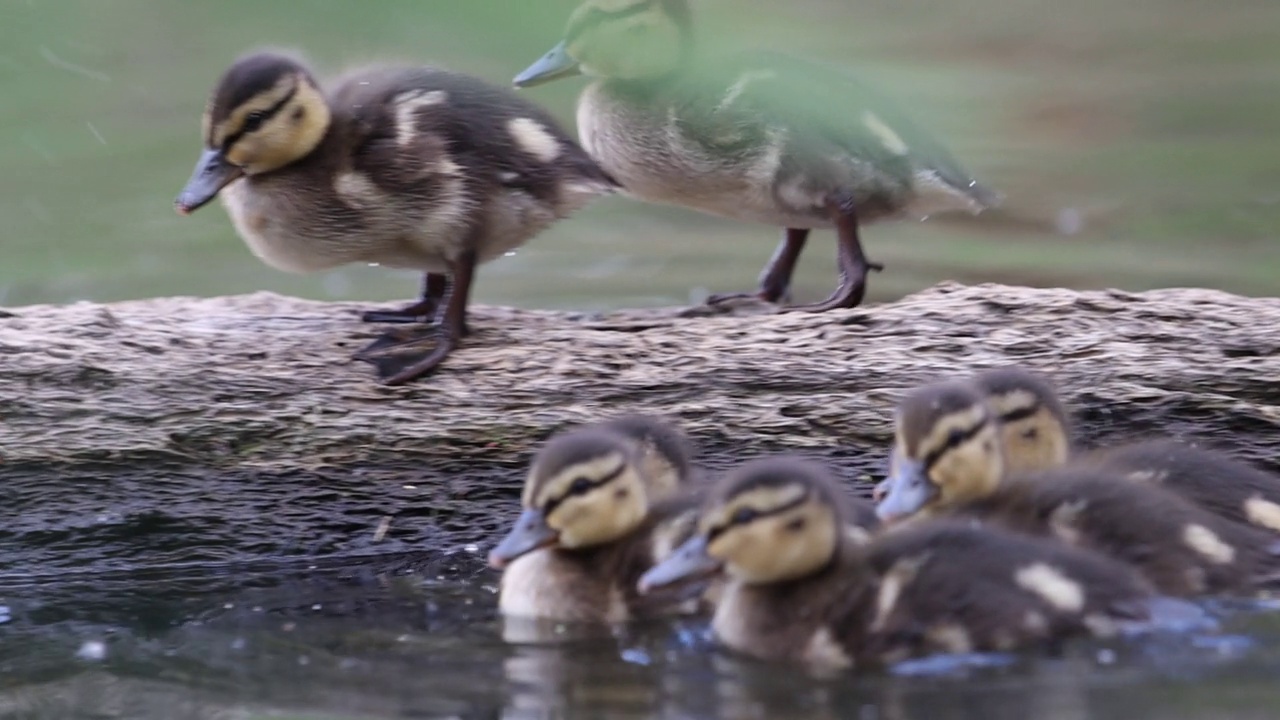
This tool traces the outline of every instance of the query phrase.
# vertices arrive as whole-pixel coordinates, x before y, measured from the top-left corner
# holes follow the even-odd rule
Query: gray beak
[[[884,523],[905,518],[924,508],[936,495],[937,489],[927,478],[923,464],[916,460],[907,459],[899,455],[895,455],[891,475],[876,487],[881,492],[882,498],[876,508],[877,515]]]
[[[558,539],[557,533],[547,525],[545,517],[541,511],[534,509],[525,509],[507,535],[490,551],[488,559],[491,567],[500,569],[521,556],[538,549],[555,545]]]
[[[519,88],[530,87],[566,77],[574,76],[580,74],[578,63],[567,54],[564,41],[554,47],[543,56],[515,77],[513,81],[514,85]]]
[[[221,150],[206,149],[202,153],[188,182],[175,200],[175,208],[181,215],[187,215],[211,201],[222,188],[243,175],[243,169],[226,162]]]
[[[699,535],[691,538],[676,549],[667,558],[644,573],[638,583],[638,592],[643,595],[655,590],[690,580],[701,579],[714,574],[720,570],[721,564],[707,554],[707,539],[703,536]]]

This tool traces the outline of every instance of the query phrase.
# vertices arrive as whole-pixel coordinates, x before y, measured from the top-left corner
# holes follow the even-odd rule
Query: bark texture
[[[473,333],[437,375],[401,388],[376,383],[371,366],[348,357],[383,328],[358,322],[363,305],[306,301],[272,294],[10,308],[0,316],[0,500],[28,511],[0,529],[0,538],[20,541],[32,563],[60,563],[70,549],[79,561],[103,544],[104,526],[121,534],[91,565],[126,563],[143,557],[192,562],[409,550],[430,539],[479,539],[507,520],[530,451],[556,429],[625,412],[657,413],[676,419],[701,449],[702,464],[715,468],[758,453],[787,449],[826,457],[852,480],[878,475],[891,435],[892,407],[904,391],[921,383],[1010,362],[1044,371],[1057,383],[1086,442],[1152,432],[1194,437],[1230,447],[1243,457],[1271,466],[1280,438],[1280,301],[1189,288],[1138,293],[945,284],[889,304],[823,314],[785,313],[706,315],[697,310],[661,309],[589,315],[476,306],[470,321]],[[164,538],[197,537],[177,549],[148,535],[158,531]],[[384,516],[396,519],[387,533],[373,532]]]

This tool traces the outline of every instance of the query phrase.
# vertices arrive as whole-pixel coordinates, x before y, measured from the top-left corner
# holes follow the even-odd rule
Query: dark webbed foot
[[[442,318],[437,327],[422,327],[387,331],[353,356],[356,359],[372,363],[375,367],[379,378],[386,385],[401,385],[428,375],[441,365],[469,331],[466,321],[466,311],[477,258],[474,251],[468,251],[453,263],[452,279]]]
[[[418,302],[397,310],[376,310],[364,312],[361,316],[362,322],[375,323],[432,323],[448,288],[448,277],[442,274],[428,273],[424,277],[421,298]]]
[[[803,228],[789,228],[784,232],[784,237],[761,273],[759,288],[754,292],[745,292],[713,294],[707,298],[706,304],[715,305],[744,300],[757,300],[774,304],[788,300],[790,281],[796,264],[806,242],[810,230]]]
[[[857,307],[865,296],[867,275],[871,271],[883,271],[883,264],[868,261],[861,246],[858,230],[858,220],[852,200],[846,197],[838,197],[827,201],[827,210],[835,224],[837,234],[840,281],[836,289],[828,298],[820,302],[787,307],[787,311],[822,312],[836,309]]]

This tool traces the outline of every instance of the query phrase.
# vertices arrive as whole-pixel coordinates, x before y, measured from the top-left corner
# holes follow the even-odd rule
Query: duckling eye
[[[731,519],[733,524],[743,524],[750,523],[759,516],[758,512],[751,508],[741,508],[734,513]]]
[[[964,438],[965,433],[959,429],[952,429],[947,436],[947,446],[955,446],[960,444]]]
[[[260,128],[266,117],[266,113],[262,111],[255,111],[248,114],[245,119],[242,128],[242,132],[252,132]]]
[[[588,478],[584,477],[578,477],[570,486],[568,492],[569,495],[583,495],[592,489],[592,483]]]

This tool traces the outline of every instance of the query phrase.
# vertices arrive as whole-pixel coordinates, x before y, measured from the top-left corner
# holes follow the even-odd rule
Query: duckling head
[[[692,450],[689,442],[683,433],[660,418],[646,415],[624,415],[605,422],[601,427],[624,436],[633,441],[650,499],[654,501],[671,496],[688,483],[692,474]]]
[[[649,498],[633,444],[624,436],[597,428],[570,431],[553,438],[540,450],[527,477],[522,497],[523,510],[514,526],[490,553],[489,564],[500,569],[522,555],[544,547],[578,550],[599,546],[625,537],[641,525],[649,512]]]
[[[981,391],[999,423],[1006,473],[1017,474],[1049,469],[1066,463],[1071,444],[1069,421],[1053,386],[1045,377],[1020,368],[1011,366],[994,369],[980,373],[973,378],[973,383]]]
[[[660,77],[678,69],[685,63],[692,47],[692,20],[687,0],[588,0],[572,14],[561,42],[545,55],[517,76],[513,82],[518,87],[527,87],[578,74],[620,80],[642,80]]]
[[[844,529],[848,524],[835,482],[824,466],[805,460],[786,456],[750,461],[728,475],[713,488],[701,511],[697,533],[641,578],[638,589],[643,593],[721,571],[746,584],[775,584],[815,574],[830,563],[841,543],[847,541]]]
[[[881,497],[876,514],[884,521],[901,519],[919,512],[987,496],[995,490],[1004,472],[999,424],[976,387],[970,383],[943,382],[921,388],[907,395],[899,405],[896,418],[896,438],[890,461],[890,475],[881,486]]]
[[[258,52],[240,58],[224,74],[211,95],[203,117],[204,149],[188,182],[174,202],[179,213],[188,214],[212,200],[221,189],[242,176],[267,173],[291,164],[311,153],[324,137],[330,122],[330,110],[312,75],[301,61],[278,52]]]

